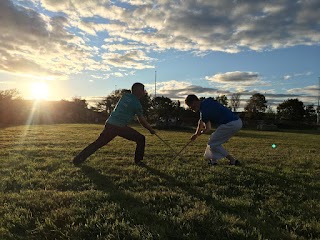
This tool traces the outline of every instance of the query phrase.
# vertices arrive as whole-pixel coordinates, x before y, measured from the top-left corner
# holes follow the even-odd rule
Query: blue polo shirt
[[[239,117],[235,114],[228,108],[216,101],[211,98],[207,98],[200,103],[200,118],[203,122],[207,123],[209,121],[213,124],[218,125],[225,124],[229,122],[234,121],[239,119]]]
[[[139,116],[143,115],[142,105],[136,96],[130,93],[125,93],[121,98],[112,112],[106,122],[107,123],[121,127],[126,126],[132,121],[135,115]]]

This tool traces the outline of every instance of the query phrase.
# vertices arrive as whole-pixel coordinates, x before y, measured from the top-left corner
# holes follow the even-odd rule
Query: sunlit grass
[[[208,167],[202,157],[209,135],[201,137],[182,152],[182,158],[173,160],[174,153],[155,136],[151,136],[145,129],[136,128],[147,136],[145,159],[146,167],[138,167],[133,164],[134,144],[119,137],[93,155],[80,167],[74,167],[69,161],[88,144],[95,140],[104,126],[99,125],[75,125],[64,125],[23,126],[0,129],[0,239],[320,239],[320,209],[319,198],[320,182],[319,135],[306,133],[241,131],[224,146],[243,163],[241,167],[229,167],[226,160],[220,161],[218,167]],[[159,135],[169,143],[177,151],[185,145],[192,133],[188,132],[158,131]],[[272,148],[272,144],[276,144],[277,148]],[[24,140],[20,141],[22,135]]]

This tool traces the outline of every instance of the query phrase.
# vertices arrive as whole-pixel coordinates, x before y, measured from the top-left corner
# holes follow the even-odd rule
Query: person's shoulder
[[[123,96],[124,97],[128,99],[135,100],[136,100],[136,97],[130,92],[126,92],[128,93],[124,93]]]
[[[202,103],[206,105],[213,104],[216,102],[213,98],[209,97],[210,98],[207,98],[203,100],[202,99]]]
[[[128,95],[127,96],[130,100],[130,101],[136,105],[140,106],[141,104],[140,100],[133,94],[131,93],[127,93]]]

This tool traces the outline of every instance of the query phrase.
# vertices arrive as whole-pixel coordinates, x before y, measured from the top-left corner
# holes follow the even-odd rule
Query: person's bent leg
[[[100,148],[102,147],[112,140],[117,134],[114,128],[108,124],[96,140],[90,144],[85,148],[73,159],[73,163],[75,164],[79,164],[83,163],[86,159]]]
[[[134,159],[135,163],[139,163],[143,160],[145,148],[145,136],[140,133],[137,131],[129,127],[124,127],[122,131],[118,133],[118,135],[128,140],[136,142],[135,157]]]
[[[239,120],[233,121],[226,124],[220,125],[216,130],[210,137],[208,144],[210,147],[216,160],[218,160],[225,157],[230,161],[230,165],[236,165],[241,162],[237,160],[225,150],[222,146],[222,144],[223,144],[229,140],[234,134],[240,130],[242,126],[242,122],[240,118]]]

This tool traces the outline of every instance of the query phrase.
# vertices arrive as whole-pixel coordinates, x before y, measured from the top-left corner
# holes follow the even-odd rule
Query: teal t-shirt
[[[121,127],[126,126],[132,121],[135,115],[139,116],[143,115],[142,105],[141,104],[137,97],[130,93],[125,93],[122,97],[118,102],[116,106],[110,115],[106,122],[107,123]]]

